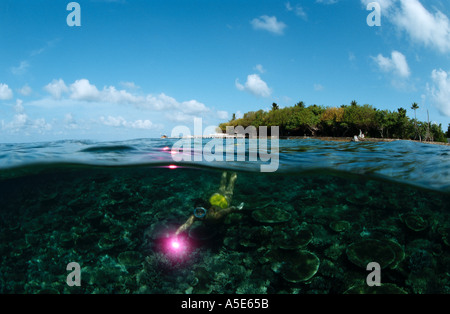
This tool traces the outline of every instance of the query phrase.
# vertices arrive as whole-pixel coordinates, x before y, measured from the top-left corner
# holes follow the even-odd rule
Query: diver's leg
[[[218,193],[223,194],[225,194],[226,189],[227,177],[227,173],[228,172],[224,171],[221,176],[220,186],[218,192]]]
[[[231,204],[231,202],[234,190],[235,183],[237,179],[237,173],[235,172],[233,172],[230,177],[227,188],[226,189],[224,193],[224,195],[227,199],[228,200],[228,204]]]

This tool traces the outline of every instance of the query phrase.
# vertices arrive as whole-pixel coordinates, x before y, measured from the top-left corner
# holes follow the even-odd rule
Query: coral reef
[[[380,181],[339,177],[334,174],[282,175],[264,175],[244,172],[239,173],[232,204],[246,203],[244,209],[228,216],[222,225],[210,227],[197,222],[185,236],[190,248],[179,257],[167,254],[162,243],[188,218],[198,200],[208,200],[217,188],[221,172],[209,169],[180,169],[172,171],[165,168],[135,167],[98,167],[66,168],[0,181],[0,293],[275,293],[450,293],[450,205],[446,194]],[[365,283],[368,262],[378,262],[382,268],[382,287],[368,287]],[[71,287],[66,284],[66,264],[77,261],[81,266],[81,287]]]

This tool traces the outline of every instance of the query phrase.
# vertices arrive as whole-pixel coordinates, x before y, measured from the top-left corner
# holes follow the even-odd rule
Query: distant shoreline
[[[401,139],[379,138],[365,138],[359,141],[362,142],[385,142],[404,141],[408,141],[427,144],[441,145],[446,146],[450,146],[450,143],[436,142],[423,141],[415,140]],[[314,139],[326,141],[344,142],[348,142],[352,141],[353,138],[349,137],[327,137],[297,136],[280,136],[280,139]]]

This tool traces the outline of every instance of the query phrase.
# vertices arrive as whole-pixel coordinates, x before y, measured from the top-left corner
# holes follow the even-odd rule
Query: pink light
[[[176,252],[180,247],[180,242],[179,242],[175,239],[173,240],[172,241],[172,247]]]
[[[163,151],[166,151],[170,149],[167,145],[166,147],[162,148]]]
[[[169,169],[175,169],[179,168],[175,165],[169,165],[169,167],[168,165]]]
[[[176,257],[180,257],[187,253],[188,249],[188,244],[187,240],[183,237],[178,237],[174,235],[168,238],[167,239],[165,246],[164,244],[165,249],[164,250],[169,256]]]

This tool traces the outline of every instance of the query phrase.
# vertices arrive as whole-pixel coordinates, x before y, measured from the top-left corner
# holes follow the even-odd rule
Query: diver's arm
[[[214,216],[215,219],[220,219],[233,212],[241,210],[244,206],[244,205],[243,201],[241,204],[237,206],[233,206],[223,209],[221,209],[217,211],[215,211]]]
[[[195,216],[193,215],[191,215],[185,223],[178,228],[175,234],[176,235],[180,234],[180,233],[185,231],[186,230],[193,224],[195,220]]]

